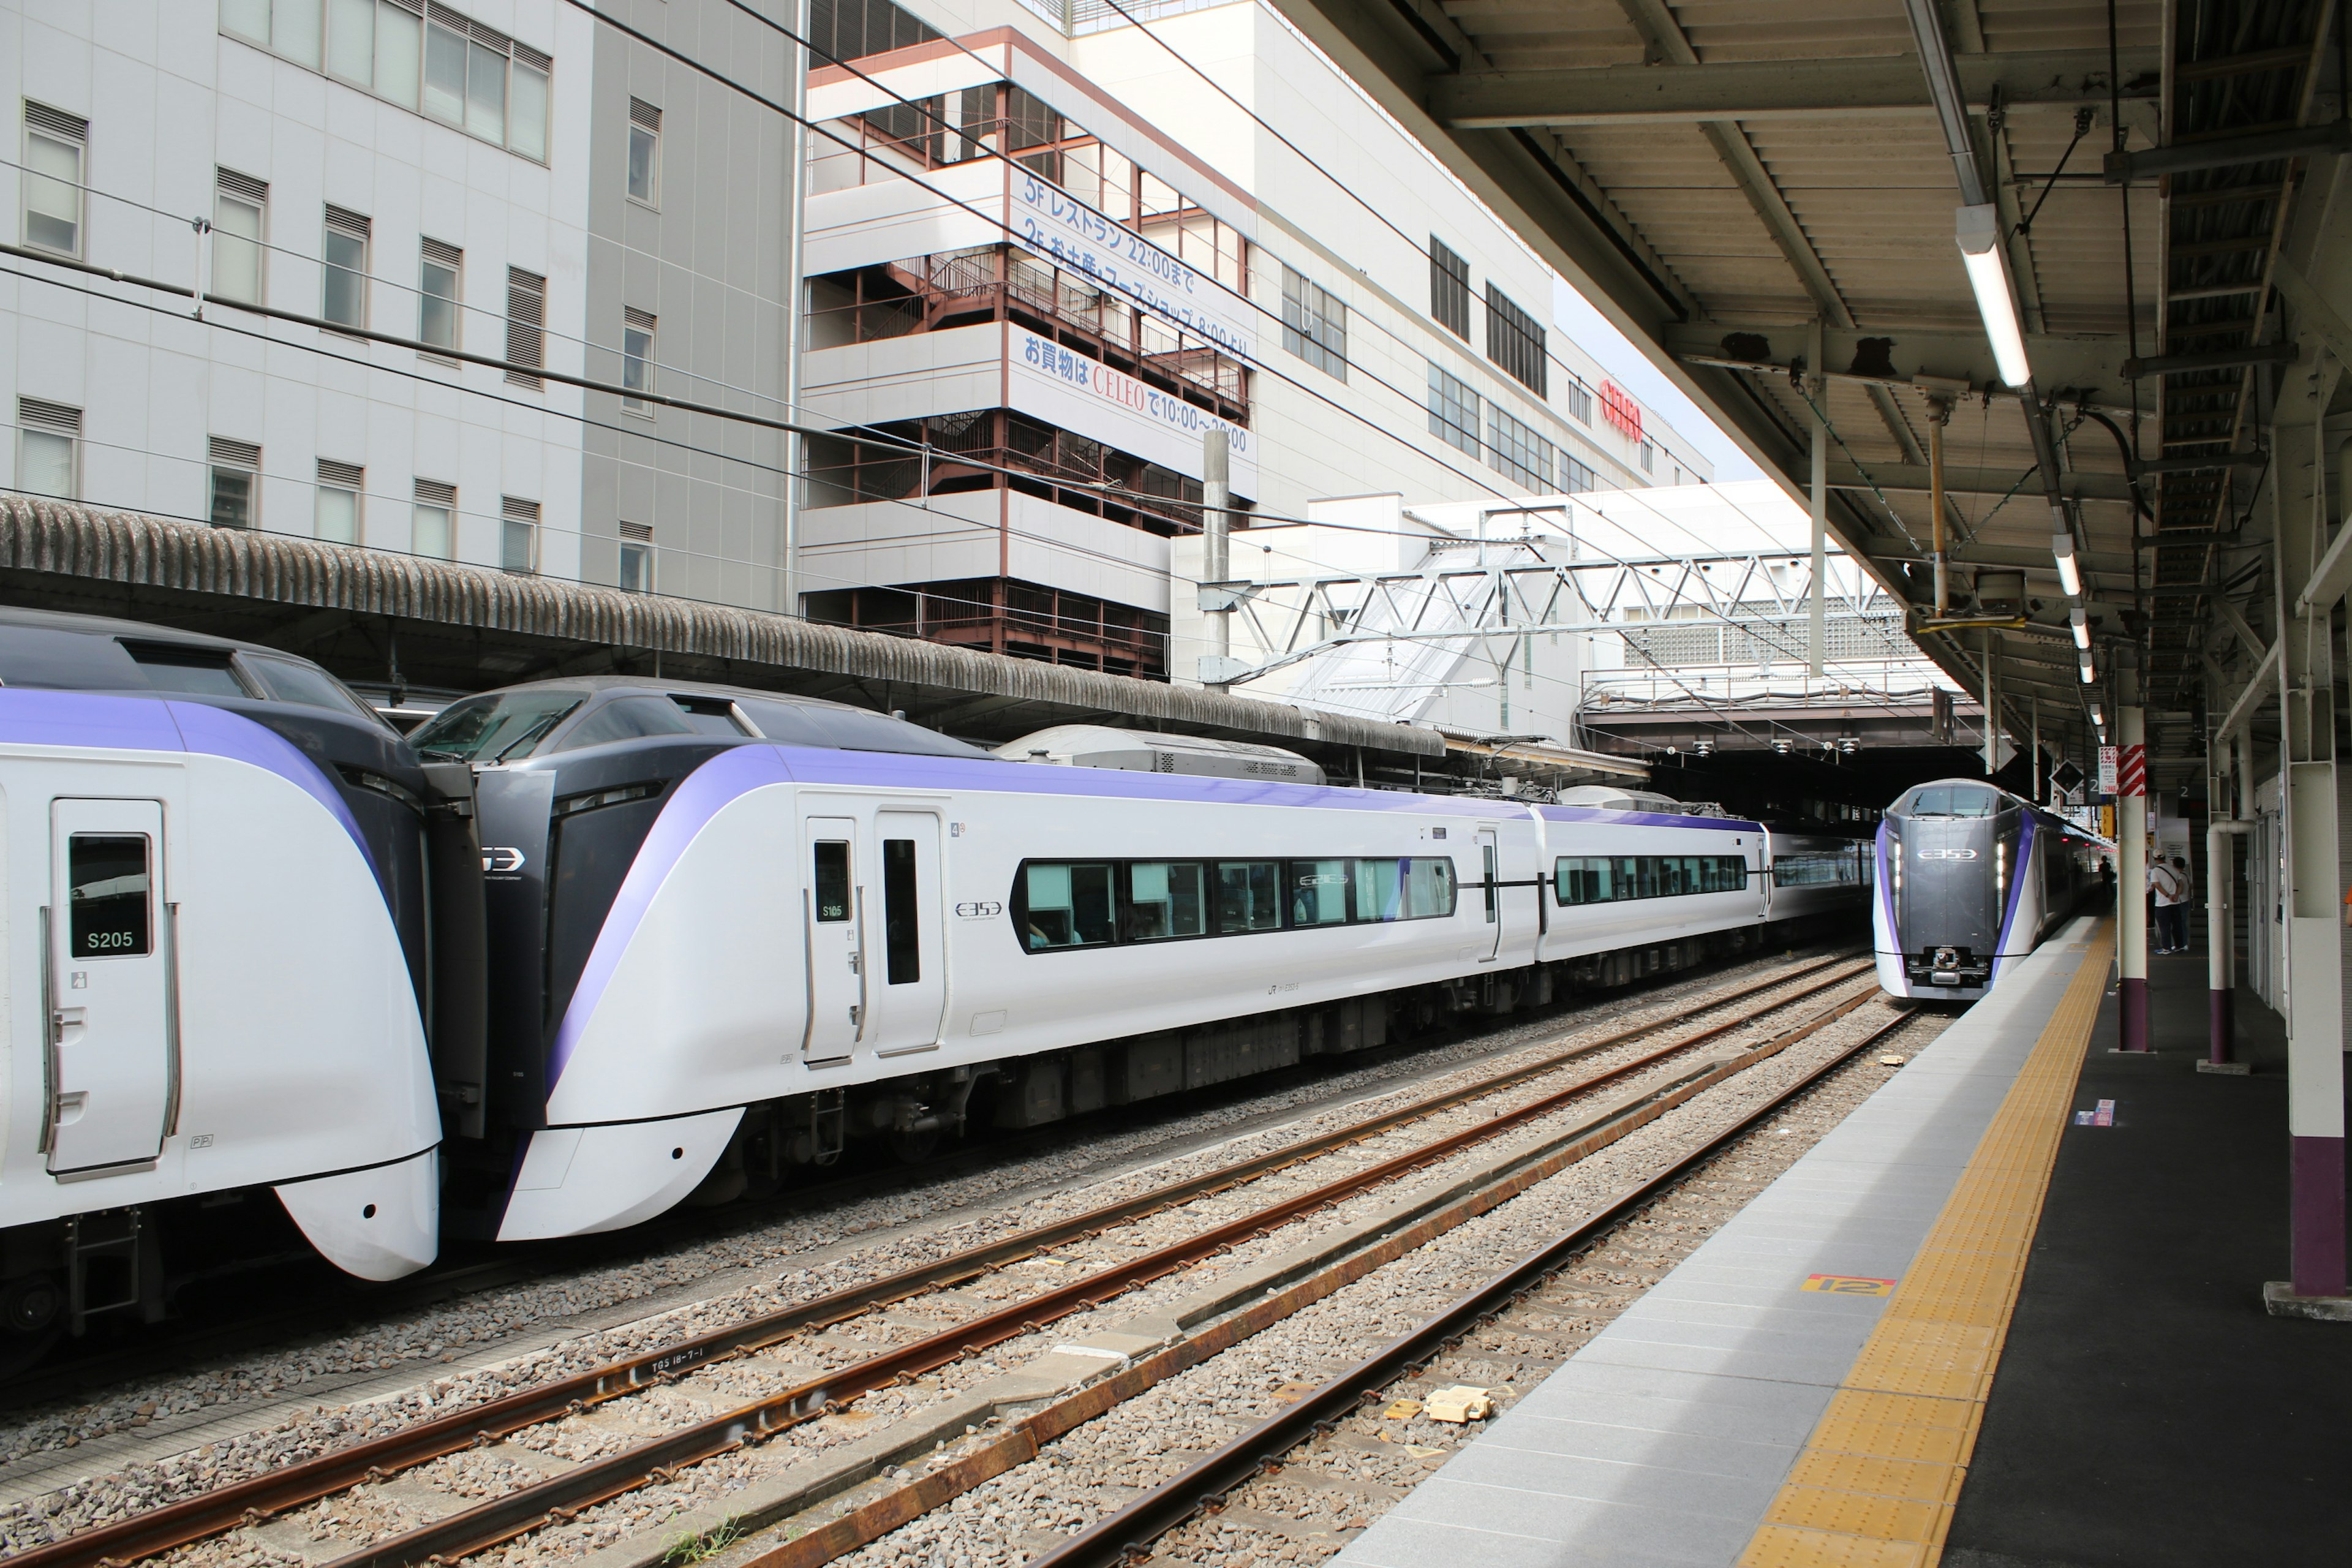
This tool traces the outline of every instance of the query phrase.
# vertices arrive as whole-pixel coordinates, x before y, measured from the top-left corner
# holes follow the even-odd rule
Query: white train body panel
[[[552,1034],[543,1129],[531,1133],[497,1232],[504,1240],[582,1233],[628,1225],[675,1202],[713,1166],[743,1106],[811,1093],[1369,995],[1780,920],[1764,873],[1772,851],[1758,824],[1353,790],[752,744],[712,755],[672,788],[620,888]],[[1451,914],[1034,950],[1014,922],[1025,862],[1423,860],[1451,858],[1455,895]],[[1570,907],[1550,884],[1559,856],[1734,858],[1741,870],[1737,889]],[[884,913],[884,840],[911,847],[919,939],[893,967]],[[840,920],[811,919],[828,894],[815,885],[812,846],[846,845]],[[1811,889],[1786,902],[1811,910],[1828,896]]]
[[[371,861],[314,765],[278,736],[231,712],[152,699],[16,690],[0,692],[0,922],[5,922],[5,1147],[0,1149],[0,1226],[235,1189],[276,1185],[313,1245],[352,1273],[388,1279],[429,1262],[436,1243],[439,1121],[412,979]],[[72,952],[75,926],[61,913],[77,835],[146,858],[143,952]],[[84,946],[142,944],[129,924],[121,933],[82,933]],[[155,979],[152,988],[121,983],[142,964]],[[131,878],[110,885],[136,902]]]

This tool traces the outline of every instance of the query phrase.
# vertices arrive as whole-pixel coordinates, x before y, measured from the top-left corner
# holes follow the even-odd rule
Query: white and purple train
[[[1872,901],[1876,965],[1881,988],[1894,996],[1972,1001],[1988,994],[2009,965],[2028,954],[2099,885],[2097,865],[2109,846],[2063,819],[1981,780],[1949,779],[1916,785],[1896,799],[1881,822],[1875,849],[1877,895]]]
[[[522,1241],[625,1227],[678,1205],[768,1190],[868,1139],[916,1159],[975,1120],[1017,1129],[1384,1042],[1453,1013],[1497,1013],[1773,941],[1793,921],[1857,913],[1871,879],[1866,846],[1735,819],[1005,762],[918,726],[835,703],[626,677],[535,683],[460,700],[404,741],[315,665],[265,648],[121,622],[0,610],[0,931],[5,934],[6,1110],[0,1140],[0,1357],[113,1308],[157,1316],[178,1257],[204,1255],[205,1236],[283,1213],[307,1243],[352,1274],[384,1279],[423,1266],[449,1234]]]

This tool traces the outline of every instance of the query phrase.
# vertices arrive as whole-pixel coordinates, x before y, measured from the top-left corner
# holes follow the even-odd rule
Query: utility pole
[[[1206,651],[1199,659],[1199,676],[1203,685],[1223,688],[1237,670],[1230,647],[1233,595],[1229,590],[1210,588],[1208,584],[1223,583],[1230,578],[1230,448],[1228,432],[1221,426],[1207,431],[1203,442],[1202,557],[1200,606],[1207,617]]]

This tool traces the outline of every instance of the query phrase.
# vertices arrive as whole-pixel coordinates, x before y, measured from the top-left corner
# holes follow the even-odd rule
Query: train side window
[[[1207,934],[1207,924],[1203,881],[1204,867],[1199,862],[1140,861],[1129,864],[1127,927],[1128,941],[1152,941]]]
[[[1402,871],[1405,863],[1394,858],[1360,858],[1353,862],[1352,877],[1356,901],[1356,920],[1366,922],[1384,922],[1404,918],[1404,888]]]
[[[885,838],[882,842],[882,858],[887,984],[894,985],[914,984],[920,980],[918,879],[915,840]]]
[[[143,835],[75,835],[69,839],[68,864],[70,954],[76,960],[147,954],[151,944],[151,911],[148,838]]]
[[[844,923],[851,920],[850,846],[845,840],[818,840],[814,846],[814,890],[816,918],[820,923]]]
[[[1345,923],[1349,918],[1349,864],[1343,859],[1289,860],[1290,925],[1300,928]]]
[[[1023,886],[1025,921],[1024,942],[1031,950],[1107,945],[1114,940],[1113,864],[1104,863],[1033,863],[1024,868]]]
[[[1496,923],[1498,917],[1496,887],[1498,873],[1497,847],[1492,845],[1486,845],[1482,847],[1483,868],[1483,887],[1486,923]]]
[[[1222,934],[1279,930],[1283,925],[1281,862],[1269,861],[1222,861],[1215,864],[1218,931]]]
[[[1412,858],[1402,862],[1406,919],[1449,918],[1455,912],[1456,890],[1454,866],[1450,858]]]

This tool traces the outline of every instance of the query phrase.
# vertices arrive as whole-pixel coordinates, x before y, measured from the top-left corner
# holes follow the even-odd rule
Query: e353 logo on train
[[[482,850],[483,869],[486,874],[510,874],[520,870],[525,863],[526,856],[519,848],[498,847],[485,847]]]
[[[1979,858],[1979,851],[1970,847],[1953,848],[1925,848],[1915,851],[1915,858],[1923,861],[1971,861]]]

